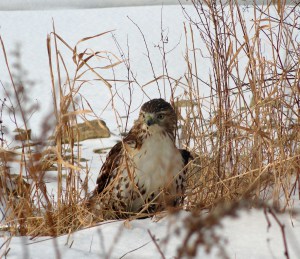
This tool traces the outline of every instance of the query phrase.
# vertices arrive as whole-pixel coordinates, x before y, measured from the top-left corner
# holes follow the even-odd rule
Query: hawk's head
[[[153,130],[158,129],[166,131],[169,133],[173,134],[176,126],[176,115],[174,110],[170,104],[171,103],[169,103],[162,99],[153,99],[143,104],[140,111],[138,122],[143,125],[142,126],[143,128],[148,130],[151,132],[153,128]]]

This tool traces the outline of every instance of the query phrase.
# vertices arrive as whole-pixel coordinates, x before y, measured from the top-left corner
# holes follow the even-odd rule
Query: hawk
[[[162,99],[152,99],[142,105],[138,118],[125,138],[114,146],[109,153],[101,169],[97,180],[97,184],[92,197],[104,197],[101,202],[111,205],[115,211],[130,212],[135,213],[141,211],[152,212],[170,205],[178,205],[182,200],[185,187],[186,172],[185,168],[190,157],[190,153],[186,150],[178,149],[175,144],[175,132],[177,121],[175,111],[169,103]]]

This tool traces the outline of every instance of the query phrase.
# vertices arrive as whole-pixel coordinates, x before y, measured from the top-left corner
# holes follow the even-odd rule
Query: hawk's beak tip
[[[149,117],[145,119],[145,124],[146,122],[147,126],[150,126],[156,123],[155,119],[149,116]]]
[[[149,126],[153,125],[155,123],[153,119],[150,119],[146,121],[146,124]]]

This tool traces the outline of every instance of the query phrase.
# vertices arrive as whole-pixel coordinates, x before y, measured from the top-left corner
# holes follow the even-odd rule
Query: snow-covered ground
[[[152,218],[129,221],[122,220],[102,222],[97,226],[77,231],[69,235],[63,235],[57,238],[47,237],[40,237],[32,239],[28,237],[12,237],[6,232],[0,232],[0,258],[7,252],[7,258],[30,258],[35,259],[70,258],[148,258],[162,258],[161,253],[167,258],[176,258],[177,251],[181,246],[186,236],[186,219],[191,220],[189,212],[182,212],[178,215],[169,215],[161,219]],[[268,221],[263,211],[258,209],[241,209],[238,213],[238,217],[228,216],[222,219],[221,225],[213,228],[221,239],[222,244],[229,258],[245,259],[286,258],[283,235],[279,225],[271,215],[267,214],[271,224],[268,228]],[[289,258],[294,259],[299,258],[300,250],[300,215],[287,212],[276,216],[284,226]],[[95,184],[96,178],[103,159],[105,159],[105,153],[100,155],[93,152],[94,148],[108,147],[112,146],[118,138],[114,137],[107,139],[88,140],[81,142],[82,157],[89,159],[91,175],[90,190]],[[219,256],[220,251],[218,245],[208,254],[203,246],[199,246],[196,258],[223,258]],[[49,171],[45,176],[48,188],[55,197],[57,176],[55,171]],[[299,212],[300,204],[296,191],[291,202],[293,208]],[[156,244],[162,249],[159,251]],[[210,235],[207,232],[208,240]],[[155,244],[152,237],[156,240]]]
[[[129,221],[122,220],[102,222],[97,226],[77,231],[69,235],[64,235],[56,238],[48,237],[40,237],[32,239],[28,237],[12,237],[6,232],[0,232],[0,257],[7,253],[7,258],[30,258],[35,259],[70,258],[148,258],[162,258],[161,253],[167,258],[176,258],[177,251],[181,246],[186,236],[186,219],[192,215],[188,212],[182,212],[178,215],[170,215],[160,219],[152,218]],[[222,244],[229,258],[245,259],[286,258],[284,240],[280,227],[273,217],[267,214],[272,226],[268,227],[268,221],[263,210],[253,209],[249,210],[241,209],[238,213],[238,217],[228,216],[222,219],[220,226],[215,227],[215,231],[221,239]],[[300,215],[285,213],[276,215],[284,227],[289,257],[295,259],[299,258],[300,250]],[[112,146],[118,138],[113,137],[109,139],[97,140],[88,140],[81,142],[82,156],[88,158],[91,172],[90,188],[93,188],[100,166],[106,154],[95,154],[92,149]],[[196,258],[220,258],[218,245],[208,254],[203,246],[199,246]],[[49,189],[53,188],[53,194],[56,195],[56,172],[50,172],[45,175],[45,180]],[[300,202],[295,193],[293,206],[299,213]],[[210,239],[210,235],[206,233],[208,240]],[[154,236],[156,244],[151,240]],[[157,248],[157,244],[161,251]]]
[[[161,26],[164,31],[165,37],[169,37],[166,51],[173,50],[167,57],[169,73],[176,78],[182,75],[186,69],[184,58],[185,46],[183,25],[184,17],[180,6],[159,6],[151,7],[144,7],[73,10],[0,12],[0,33],[7,51],[10,65],[14,62],[14,56],[9,54],[15,50],[16,42],[21,44],[22,64],[28,74],[27,78],[36,83],[34,86],[27,86],[27,92],[30,88],[30,96],[29,101],[40,106],[39,111],[32,114],[28,126],[33,130],[33,134],[40,130],[41,121],[53,106],[51,98],[51,84],[46,41],[47,35],[53,31],[52,18],[55,24],[56,32],[73,48],[80,39],[107,31],[114,30],[112,34],[107,34],[99,38],[80,44],[79,50],[83,51],[87,48],[96,51],[112,52],[121,58],[117,45],[112,37],[119,43],[125,53],[130,52],[130,65],[141,85],[153,80],[151,65],[146,56],[147,52],[142,35],[134,23],[136,23],[144,33],[151,57],[151,61],[157,77],[162,74],[162,56],[157,46],[161,39]],[[116,128],[116,123],[112,111],[111,105],[103,112],[112,96],[105,85],[95,81],[83,87],[81,92],[95,110],[96,114],[105,120],[111,130],[119,132]],[[141,92],[138,86],[134,88],[131,109],[133,113],[131,119],[137,114],[137,108],[146,100],[139,97]],[[0,77],[3,84],[9,82],[9,78],[1,51],[0,66],[4,69],[0,69]],[[153,83],[142,89],[153,98],[159,96],[156,84]],[[127,70],[124,65],[116,66],[117,79],[126,80]],[[63,47],[63,54],[66,59],[67,66],[72,67],[72,53]],[[122,117],[126,114],[123,104],[116,97],[115,107]],[[128,87],[126,83],[117,85],[118,90],[128,100]],[[113,78],[112,71],[103,70],[100,74],[106,78]],[[163,91],[162,96],[168,99],[170,95],[170,90],[167,86],[166,95]],[[101,59],[98,66],[108,65]],[[0,93],[2,97],[3,88]],[[130,49],[127,50],[127,43]]]
[[[114,33],[89,42],[88,46],[83,44],[82,49],[89,48],[95,50],[110,51],[118,54],[118,49],[113,39],[113,35],[125,51],[130,46],[130,62],[135,75],[142,85],[152,80],[153,76],[150,64],[146,56],[147,52],[142,36],[134,22],[141,28],[147,41],[153,66],[157,75],[162,74],[161,54],[157,46],[161,39],[161,27],[168,38],[167,49],[171,50],[176,47],[167,58],[169,73],[175,78],[183,75],[186,68],[184,58],[185,46],[183,24],[185,20],[180,6],[158,6],[154,7],[112,8],[103,9],[9,12],[0,12],[0,33],[8,54],[9,62],[12,58],[10,52],[14,50],[14,43],[21,43],[22,63],[28,73],[27,77],[36,82],[35,86],[27,89],[32,103],[38,103],[41,108],[30,117],[29,126],[33,131],[33,135],[38,135],[42,121],[52,105],[51,94],[51,84],[48,66],[48,60],[46,44],[46,37],[52,30],[52,17],[55,23],[56,31],[69,45],[74,46],[82,38],[115,29]],[[7,258],[137,258],[160,258],[161,255],[149,233],[156,238],[158,244],[166,258],[175,258],[177,249],[182,243],[186,233],[183,229],[177,236],[174,228],[182,226],[185,217],[189,216],[189,212],[183,212],[177,216],[169,216],[157,222],[152,219],[145,219],[128,222],[121,221],[103,222],[98,226],[78,231],[70,236],[66,235],[56,238],[36,238],[32,240],[28,237],[14,237],[10,239],[7,233],[0,233],[0,257],[7,251]],[[224,245],[230,258],[285,258],[284,252],[285,248],[281,229],[270,215],[271,225],[268,229],[268,223],[262,210],[241,211],[238,218],[226,218],[222,220],[222,228],[218,227],[217,232],[229,242]],[[90,189],[92,189],[105,155],[94,154],[92,149],[112,146],[120,138],[119,133],[124,129],[118,129],[113,110],[110,105],[102,112],[111,96],[109,91],[102,83],[96,82],[83,88],[81,93],[89,102],[98,116],[105,120],[113,135],[110,139],[87,140],[82,143],[82,156],[88,160],[91,173]],[[300,230],[300,216],[286,213],[278,216],[280,220],[285,226],[289,254],[290,258],[299,258]],[[148,98],[140,96],[141,90],[137,88],[133,93],[133,97],[129,123],[129,128],[138,113],[137,108]],[[7,88],[8,76],[1,50],[0,59],[0,77],[2,82]],[[155,83],[142,88],[151,98],[159,97],[159,92]],[[206,255],[204,250],[200,249],[197,258],[218,258],[218,250],[213,250],[210,255]],[[120,100],[116,96],[115,108],[122,117],[127,114]],[[117,86],[118,91],[124,94],[125,99],[129,98],[127,84]],[[202,79],[207,75],[207,67],[204,61],[199,69],[203,72]],[[55,194],[55,177],[50,177],[53,172],[49,172],[49,185],[53,184],[53,189]],[[126,68],[118,71],[121,78],[126,78]],[[9,130],[12,126],[6,113],[5,122]],[[167,99],[171,94],[167,86],[166,92],[161,95]],[[209,95],[208,90],[202,87],[202,95]],[[295,208],[300,208],[299,200],[295,199]],[[164,244],[164,239],[169,236],[169,242]],[[246,19],[252,19],[247,15],[251,12],[245,12]],[[192,6],[185,7],[192,12]],[[3,98],[3,88],[0,97]]]
[[[168,216],[156,222],[151,219],[146,219],[136,220],[129,222],[121,221],[103,222],[98,226],[78,231],[70,235],[65,235],[57,238],[45,237],[31,240],[27,237],[15,237],[7,241],[8,236],[2,238],[2,242],[8,241],[3,247],[1,251],[10,248],[6,258],[23,258],[42,259],[61,258],[147,258],[162,258],[161,254],[151,237],[154,237],[156,242],[165,258],[176,258],[177,250],[183,243],[186,233],[182,227],[184,219],[190,214],[182,213],[178,216]],[[226,218],[222,220],[222,227],[217,227],[216,231],[222,239],[222,243],[229,258],[247,259],[286,258],[284,254],[285,248],[281,230],[278,225],[272,217],[270,217],[271,227],[268,228],[267,220],[263,212],[259,210],[252,210],[250,211],[243,211],[239,213],[237,218]],[[287,215],[278,216],[285,227],[288,252],[291,258],[299,258],[300,250],[299,246],[300,238],[300,222],[299,217],[296,219]],[[211,253],[207,254],[203,247],[199,247],[197,254],[197,258],[221,258],[217,248],[212,249]],[[181,229],[180,234],[175,233],[177,229]]]

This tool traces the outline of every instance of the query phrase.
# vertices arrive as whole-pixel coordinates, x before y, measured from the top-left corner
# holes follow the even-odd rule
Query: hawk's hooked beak
[[[146,114],[145,119],[145,123],[149,126],[153,125],[154,124],[158,122],[153,117],[153,116],[149,114]]]

